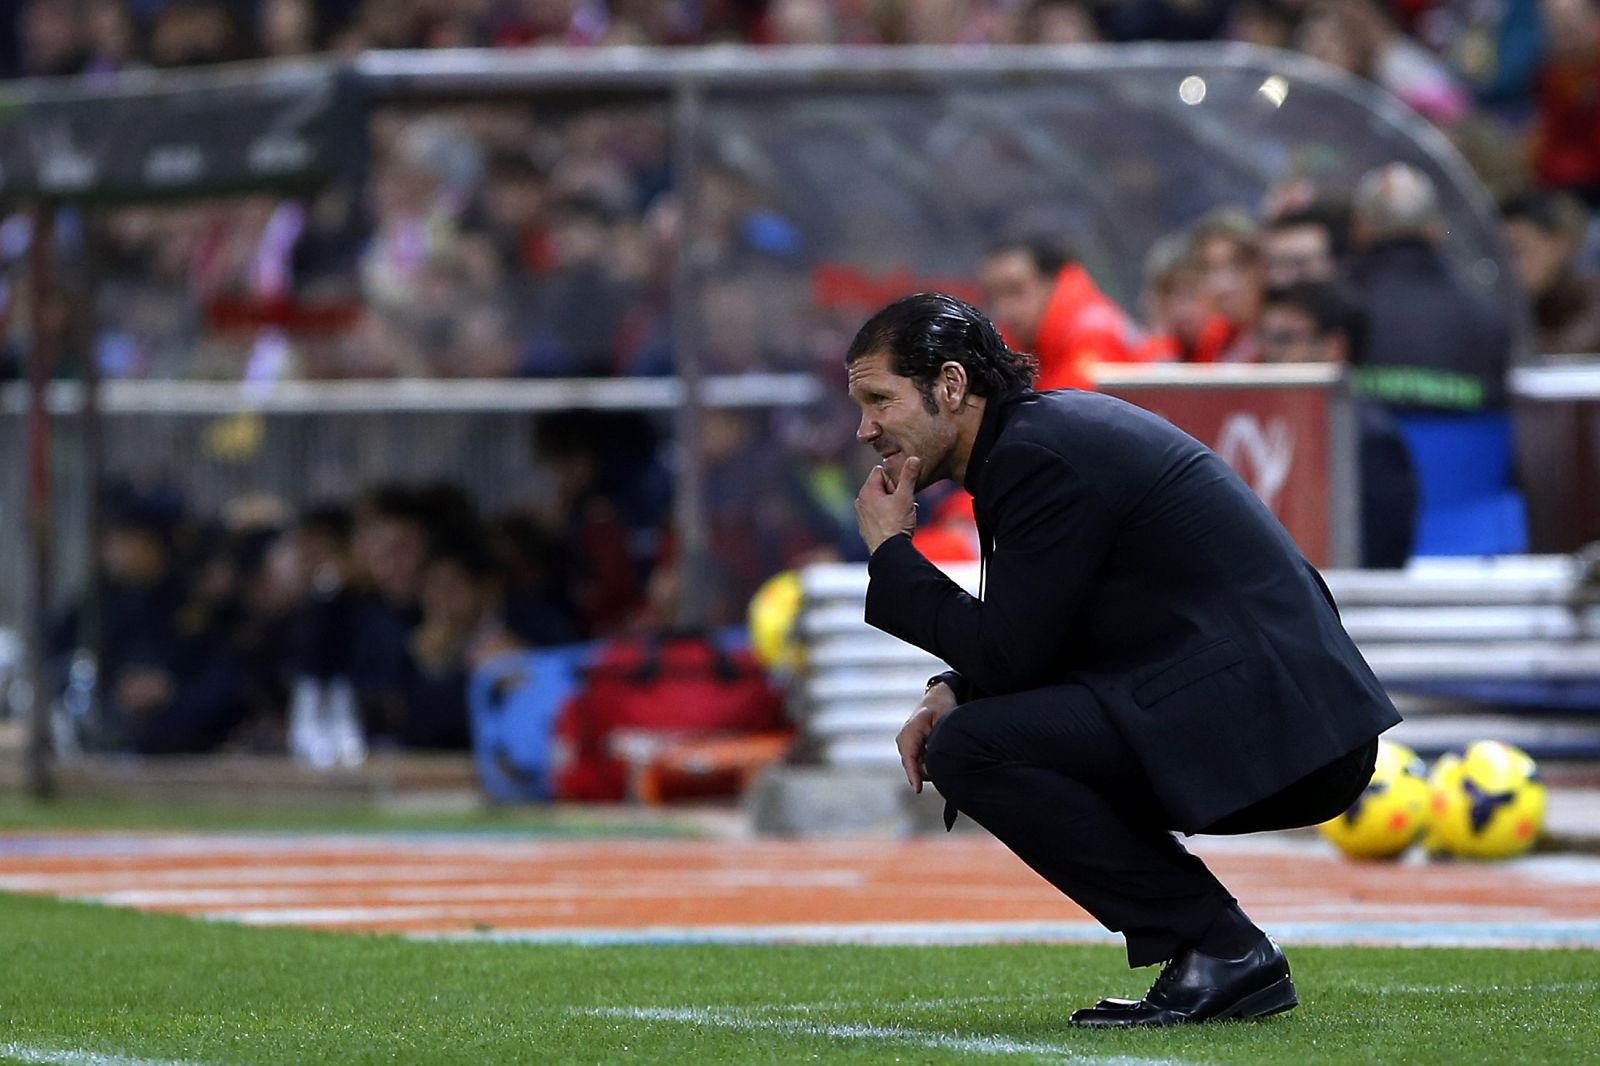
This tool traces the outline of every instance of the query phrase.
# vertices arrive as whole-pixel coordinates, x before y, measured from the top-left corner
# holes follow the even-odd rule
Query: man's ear
[[[959,362],[951,360],[943,363],[940,368],[936,388],[936,395],[941,407],[953,412],[960,409],[964,406],[969,394],[969,383],[966,370]]]

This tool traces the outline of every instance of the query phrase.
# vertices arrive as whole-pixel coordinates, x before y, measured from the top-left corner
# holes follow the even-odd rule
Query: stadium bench
[[[1392,693],[1581,712],[1600,711],[1600,590],[1590,565],[1575,557],[1521,557],[1486,559],[1427,559],[1401,571],[1332,571],[1326,575],[1346,625],[1376,673]],[[865,625],[862,617],[867,570],[857,565],[816,565],[802,571],[805,600],[799,625],[806,663],[797,680],[796,709],[807,747],[830,766],[893,766],[898,763],[892,739],[931,675],[945,668],[935,657]],[[1600,756],[1600,721],[1594,727],[1563,733],[1553,754]],[[976,587],[976,566],[953,568],[950,575],[970,590]]]

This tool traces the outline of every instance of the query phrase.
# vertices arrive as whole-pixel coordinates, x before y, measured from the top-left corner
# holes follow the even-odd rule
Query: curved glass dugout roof
[[[1017,229],[1059,231],[1124,307],[1137,308],[1144,255],[1154,241],[1223,203],[1257,210],[1270,187],[1297,176],[1348,196],[1369,168],[1396,160],[1418,167],[1436,181],[1448,224],[1448,253],[1464,277],[1513,308],[1518,306],[1499,243],[1494,206],[1462,158],[1434,126],[1378,87],[1297,54],[1239,44],[1066,47],[701,49],[525,56],[471,53],[383,53],[364,56],[360,70],[378,97],[500,94],[517,88],[631,96],[677,91],[693,103],[677,110],[680,131],[689,126],[697,165],[711,160],[755,184],[772,207],[798,227],[806,260],[851,263],[870,273],[910,268],[920,276],[972,276],[986,246]]]
[[[1233,44],[1054,47],[743,48],[381,52],[362,55],[354,67],[366,102],[404,106],[466,100],[530,104],[536,112],[653,101],[672,104],[677,176],[715,164],[753,186],[796,235],[788,253],[808,265],[844,263],[867,272],[911,270],[917,276],[971,277],[987,245],[1017,229],[1058,231],[1120,303],[1136,309],[1144,254],[1155,240],[1221,203],[1258,208],[1268,188],[1296,176],[1348,193],[1367,168],[1396,160],[1420,167],[1438,183],[1449,228],[1448,252],[1463,276],[1515,309],[1518,305],[1499,245],[1494,206],[1458,154],[1431,124],[1377,87],[1296,54]],[[334,64],[310,61],[285,64],[250,63],[180,72],[130,72],[109,85],[54,80],[11,83],[4,96],[12,108],[34,101],[69,101],[83,108],[167,90],[281,85],[327,73]]]
[[[986,245],[1018,231],[1059,233],[1124,307],[1137,308],[1144,255],[1157,239],[1223,204],[1258,210],[1270,187],[1296,177],[1348,196],[1368,168],[1401,161],[1426,171],[1438,185],[1449,226],[1449,253],[1467,278],[1510,302],[1491,204],[1457,155],[1436,131],[1392,99],[1323,67],[1278,53],[1138,48],[1088,58],[1051,74],[1008,84],[973,84],[955,76],[942,88],[831,89],[755,95],[732,88],[708,93],[701,142],[707,154],[750,176],[803,231],[812,254],[886,272],[910,262],[920,274],[971,276]]]

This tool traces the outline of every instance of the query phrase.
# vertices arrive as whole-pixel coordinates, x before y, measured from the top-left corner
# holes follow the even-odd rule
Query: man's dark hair
[[[1284,212],[1271,218],[1266,225],[1267,230],[1280,230],[1305,226],[1313,226],[1323,229],[1328,235],[1330,253],[1335,260],[1342,260],[1347,256],[1351,247],[1352,213],[1348,204],[1332,201],[1316,201],[1304,207]]]
[[[999,242],[989,247],[986,258],[1019,252],[1025,255],[1039,273],[1052,278],[1065,267],[1078,261],[1075,253],[1070,247],[1053,237],[1042,235],[1029,235]]]
[[[1368,316],[1359,298],[1346,286],[1333,282],[1303,282],[1267,291],[1262,307],[1289,307],[1304,313],[1313,321],[1318,337],[1334,333],[1342,334],[1346,339],[1350,364],[1359,364],[1364,353],[1368,329]]]
[[[939,367],[947,361],[957,362],[965,369],[973,395],[989,397],[1033,386],[1038,364],[1032,356],[1010,350],[991,321],[980,311],[960,299],[943,293],[918,293],[903,298],[879,310],[858,331],[847,352],[846,365],[875,352],[887,352],[892,373],[914,380],[930,413],[937,410],[932,394]]]

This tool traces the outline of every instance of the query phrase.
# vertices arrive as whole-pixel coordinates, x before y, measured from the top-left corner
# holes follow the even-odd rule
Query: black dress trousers
[[[929,777],[947,802],[992,833],[1038,873],[1111,930],[1124,933],[1131,967],[1166,961],[1200,939],[1220,911],[1235,900],[1200,859],[1188,852],[1174,835],[1175,819],[1163,807],[1129,744],[1087,686],[1068,683],[963,703],[940,721],[930,737],[925,760]],[[1284,789],[1201,830],[1206,833],[1238,834],[1316,824],[1346,810],[1369,781],[1378,748],[1375,738]]]

